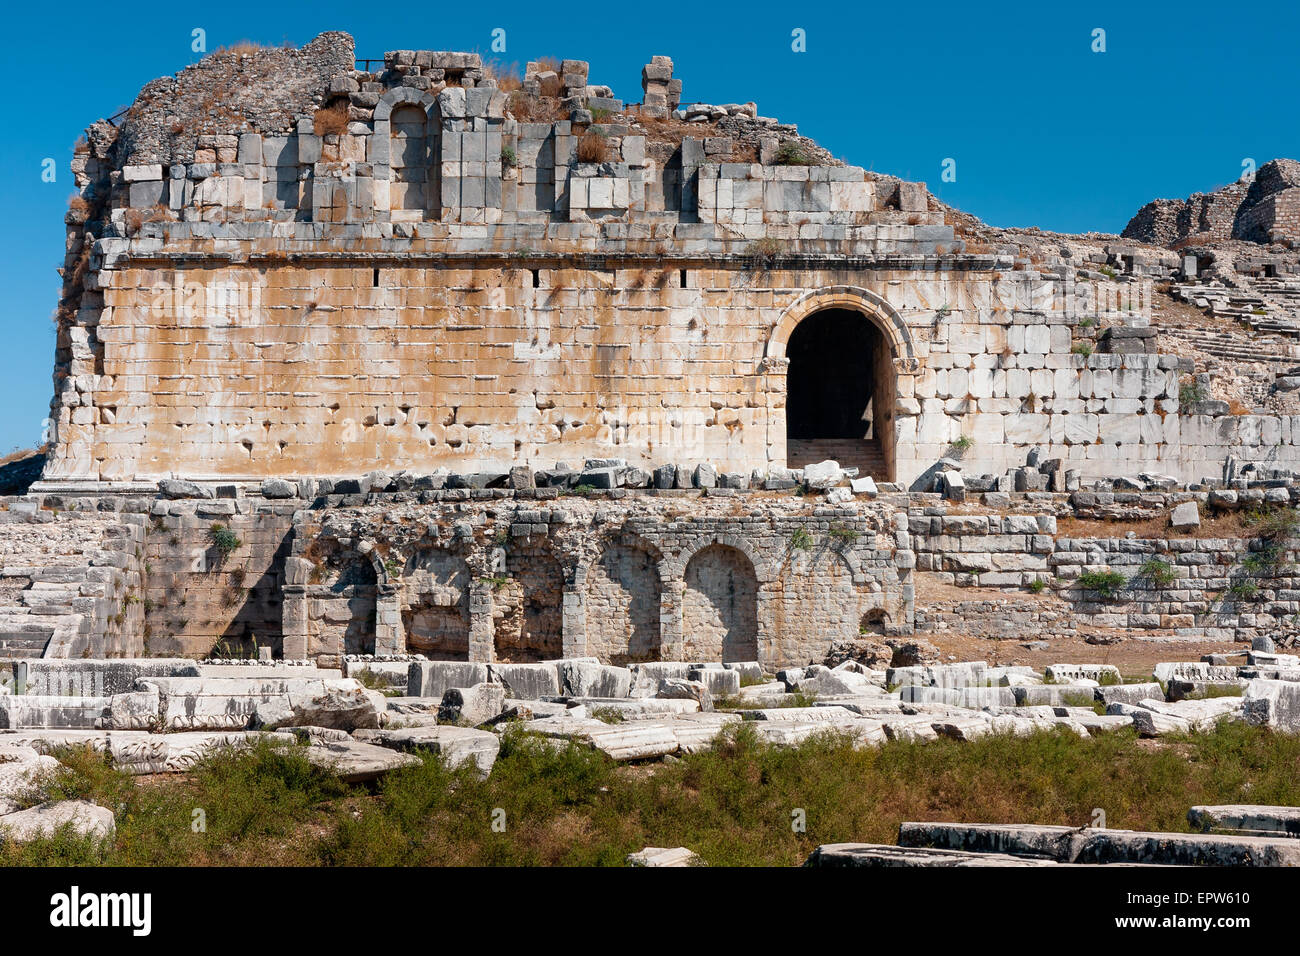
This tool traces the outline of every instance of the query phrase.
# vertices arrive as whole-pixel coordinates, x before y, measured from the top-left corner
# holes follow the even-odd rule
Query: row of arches
[[[840,553],[797,554],[780,574],[742,544],[713,540],[684,557],[665,559],[653,545],[630,536],[609,542],[591,561],[574,566],[571,588],[563,566],[544,541],[525,541],[510,549],[500,574],[481,578],[490,595],[492,660],[531,663],[581,653],[618,665],[666,659],[738,661],[816,656],[818,646],[858,631],[866,604],[879,613],[879,587],[860,587],[848,562]],[[473,659],[473,579],[466,559],[446,548],[419,549],[400,566],[371,555],[343,549],[328,557],[321,579],[308,590],[308,624],[315,647],[351,654],[374,653],[385,593],[400,616],[403,650],[438,660]],[[583,635],[581,647],[572,646],[573,631]],[[576,598],[576,611],[566,609],[566,601]]]
[[[526,538],[498,552],[491,574],[476,576],[464,555],[440,545],[418,549],[401,563],[370,546],[364,551],[338,546],[320,559],[316,579],[305,591],[308,644],[317,653],[420,653],[432,660],[530,662],[584,654],[617,665],[665,659],[700,659],[704,661],[802,661],[823,657],[833,640],[858,634],[867,618],[881,619],[884,597],[878,580],[855,573],[853,554],[835,550],[795,551],[777,568],[740,538],[724,536],[702,542],[688,553],[667,557],[641,537],[626,535],[610,540],[592,557],[565,564],[551,551],[547,538]]]

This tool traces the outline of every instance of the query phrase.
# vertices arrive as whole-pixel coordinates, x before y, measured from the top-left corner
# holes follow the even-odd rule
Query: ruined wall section
[[[1283,243],[1293,246],[1300,241],[1300,162],[1288,159],[1278,159],[1267,163],[1258,170],[1237,213],[1233,233],[1235,238],[1262,243]]]
[[[906,520],[886,505],[809,506],[796,500],[691,499],[690,505],[673,498],[554,498],[527,503],[456,491],[431,493],[445,502],[300,511],[286,573],[283,644],[285,656],[336,656],[344,650],[324,639],[322,600],[331,590],[325,555],[350,550],[374,570],[376,607],[354,607],[355,620],[373,613],[374,644],[366,654],[424,653],[434,659],[515,662],[590,655],[614,663],[655,660],[754,660],[777,666],[823,660],[834,641],[856,639],[865,616],[895,634],[911,629],[911,553]],[[459,632],[459,640],[430,641],[430,621]],[[450,571],[439,585],[419,578],[419,569],[437,566]]]
[[[1300,162],[1289,159],[1275,159],[1264,164],[1248,179],[1242,179],[1208,193],[1196,193],[1186,199],[1159,199],[1144,205],[1123,230],[1123,237],[1168,247],[1179,247],[1190,240],[1204,242],[1233,239],[1266,244],[1277,243],[1292,245],[1300,238]]]
[[[70,232],[69,269],[60,315],[48,480],[144,488],[169,475],[220,481],[356,476],[376,467],[491,471],[617,456],[642,465],[710,463],[720,471],[767,474],[786,467],[786,342],[795,324],[820,308],[850,308],[877,325],[889,347],[874,368],[893,380],[893,400],[873,410],[890,477],[911,486],[955,447],[965,447],[968,472],[1003,473],[1036,447],[1087,477],[1158,469],[1188,480],[1215,472],[1223,454],[1282,462],[1296,459],[1290,426],[1178,407],[1178,360],[1149,354],[1087,355],[1099,325],[1142,331],[1150,319],[1150,281],[967,249],[919,183],[885,182],[858,167],[822,164],[782,133],[759,136],[758,162],[729,161],[723,137],[684,135],[668,152],[621,113],[606,89],[590,86],[585,63],[566,60],[554,102],[568,118],[537,120],[491,81],[475,54],[394,51],[379,72],[354,70],[346,37],[328,34],[302,51],[247,54],[250,90],[284,72],[286,89],[219,131],[180,132],[220,79],[233,84],[246,64],[239,56],[194,68],[143,96],[120,130],[96,127],[79,162],[88,218]],[[746,107],[717,107],[720,117],[774,131]],[[173,115],[166,112],[167,90],[181,97]]]
[[[1193,501],[1206,517],[1236,512],[1285,514],[1300,498],[1300,486],[1285,480],[1259,481],[1249,488],[1243,479],[1239,488],[1173,492],[1079,492],[1069,495],[1034,493],[1014,497],[995,493],[986,496],[986,506],[996,498],[1001,508],[966,508],[958,514],[929,496],[915,496],[909,514],[918,571],[937,582],[964,588],[1030,588],[1064,601],[1077,627],[1096,631],[1133,632],[1230,641],[1295,632],[1300,605],[1300,576],[1296,569],[1298,541],[1286,520],[1252,537],[1248,520],[1229,537],[1169,528],[1162,537],[1150,535],[1150,521],[1164,519],[1176,504]],[[1102,593],[1081,583],[1082,575],[1108,572],[1119,575],[1113,593]],[[1090,526],[1086,534],[1058,521],[1074,517],[1107,522],[1108,528]],[[924,605],[917,607],[918,626],[933,625],[936,615]],[[1060,613],[1056,601],[1036,608],[1045,623]],[[1130,527],[1145,528],[1141,537],[1127,532]]]
[[[0,503],[0,657],[134,657],[145,653],[145,522],[142,514],[124,509],[124,501],[110,502],[102,511],[94,499],[67,499],[52,495],[41,501],[10,499]]]
[[[198,501],[157,500],[151,504],[144,545],[146,571],[142,589],[145,612],[145,642],[148,655],[180,657],[255,657],[259,646],[279,650],[283,564],[288,553],[293,508],[287,505],[233,497]],[[226,551],[219,547],[214,529],[226,529],[237,539],[238,545]]]
[[[1196,193],[1186,199],[1157,199],[1146,204],[1134,215],[1121,234],[1125,238],[1166,247],[1174,247],[1190,239],[1205,241],[1232,239],[1237,212],[1249,189],[1249,183],[1237,181],[1208,193]]]

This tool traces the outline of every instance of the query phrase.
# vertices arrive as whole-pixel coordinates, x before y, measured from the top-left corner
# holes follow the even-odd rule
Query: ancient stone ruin
[[[326,32],[302,49],[235,48],[149,84],[125,113],[93,124],[77,147],[58,329],[51,439],[41,476],[5,499],[0,519],[0,726],[40,734],[10,742],[39,752],[76,733],[130,767],[182,770],[210,748],[309,724],[323,760],[353,761],[358,780],[391,766],[392,748],[445,748],[490,769],[496,738],[482,727],[509,717],[631,760],[691,751],[732,721],[755,720],[769,740],[792,743],[832,724],[866,743],[1064,727],[1084,735],[1130,725],[1152,735],[1237,719],[1297,729],[1295,639],[1300,590],[1294,535],[1300,459],[1300,177],[1289,159],[1266,164],[1251,183],[1143,208],[1121,237],[994,229],[939,202],[925,187],[846,165],[753,103],[695,104],[665,55],[641,69],[642,104],[624,104],[578,60],[535,61],[514,78],[469,53],[400,50],[359,61],[347,34]],[[1049,654],[1057,642],[1163,641],[1208,659],[1133,690],[1094,669],[942,662],[938,644],[954,633]],[[404,695],[386,702],[373,681]]]

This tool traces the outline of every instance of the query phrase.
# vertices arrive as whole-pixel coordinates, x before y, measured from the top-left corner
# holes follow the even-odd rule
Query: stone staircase
[[[1292,339],[1300,338],[1300,281],[1272,278],[1252,280],[1243,288],[1194,284],[1176,284],[1172,290],[1174,297],[1197,307],[1213,316],[1243,323],[1260,332],[1283,336]]]
[[[123,516],[90,512],[54,512],[36,507],[29,499],[0,499],[0,659],[64,657],[91,644],[103,645],[106,635],[120,632],[122,623],[143,615],[137,599],[127,602],[128,588],[139,589],[139,575],[133,555],[138,540],[143,538],[143,518],[135,515],[135,524],[122,524]]]
[[[21,618],[0,620],[0,659],[40,658],[53,633],[53,627],[36,621]],[[20,628],[26,625],[32,628],[25,631]]]
[[[829,459],[837,461],[842,468],[858,468],[859,476],[870,476],[878,481],[888,481],[887,465],[879,439],[787,439],[787,466],[792,469]]]
[[[1293,366],[1300,362],[1300,347],[1286,342],[1273,335],[1250,338],[1223,332],[1215,332],[1202,329],[1169,327],[1161,328],[1161,332],[1184,340],[1202,352],[1233,362],[1249,362]]]

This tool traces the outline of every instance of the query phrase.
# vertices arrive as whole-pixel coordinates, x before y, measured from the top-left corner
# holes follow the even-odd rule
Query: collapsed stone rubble
[[[244,745],[255,733],[308,728],[312,743],[346,743],[349,738],[401,749],[447,749],[481,758],[480,741],[514,723],[549,738],[578,740],[619,760],[644,759],[707,747],[722,728],[743,722],[762,738],[788,744],[825,729],[849,732],[867,744],[889,739],[974,738],[992,733],[1027,733],[1060,725],[1081,736],[1134,725],[1142,736],[1212,730],[1222,719],[1242,720],[1288,732],[1300,732],[1300,656],[1249,652],[1247,662],[1236,666],[1198,662],[1158,664],[1153,681],[1125,684],[1109,665],[1052,665],[1043,675],[1023,666],[995,666],[977,662],[870,669],[856,662],[783,669],[772,678],[756,663],[659,662],[618,667],[587,658],[528,665],[409,661],[407,694],[369,690],[353,677],[314,668],[297,677],[263,675],[258,665],[171,664],[183,677],[142,676],[109,696],[0,694],[0,728],[11,732],[4,740],[21,747],[43,739],[49,747],[83,736],[93,747],[107,748],[125,763],[179,769],[196,758],[194,747]],[[97,662],[50,662],[48,666],[86,670],[85,687],[96,683]],[[44,662],[19,662],[14,687],[38,677]],[[144,743],[162,747],[155,759],[133,757]],[[349,661],[352,674],[367,672],[368,661]],[[113,661],[122,670],[158,662]]]
[[[1192,807],[1188,819],[1204,833],[1146,832],[1103,828],[1005,824],[902,823],[897,845],[843,843],[818,846],[804,865],[821,868],[1068,866],[1122,865],[1127,866],[1300,866],[1300,842],[1286,824],[1294,818],[1295,808],[1262,806]],[[1237,828],[1233,823],[1249,822],[1251,827]],[[1221,829],[1220,818],[1228,822]]]
[[[1259,651],[1237,666],[1205,661],[1160,663],[1147,684],[1124,684],[1110,664],[1054,664],[1045,670],[971,662],[869,668],[856,661],[785,669],[771,676],[757,662],[656,662],[618,667],[589,658],[526,664],[346,659],[342,671],[255,661],[211,663],[179,660],[14,661],[0,697],[0,840],[28,840],[67,825],[76,832],[105,838],[113,834],[113,811],[78,800],[20,809],[19,800],[59,763],[51,755],[66,747],[89,747],[107,754],[114,765],[134,774],[182,773],[216,752],[251,748],[260,741],[299,747],[308,760],[353,783],[367,782],[416,763],[421,752],[489,776],[499,752],[501,734],[513,728],[560,745],[577,744],[620,762],[658,760],[710,748],[721,733],[744,727],[769,744],[788,747],[829,731],[865,748],[893,741],[975,740],[993,734],[1024,735],[1061,728],[1082,738],[1133,726],[1143,738],[1212,730],[1223,720],[1243,721],[1300,734],[1300,657]],[[1077,830],[904,824],[899,847],[844,845],[818,848],[809,866],[943,866],[1131,862],[1293,865],[1300,850],[1275,837],[1296,834],[1294,811],[1197,807],[1188,819],[1201,829],[1227,827],[1245,838]],[[407,692],[368,690],[358,679],[382,662],[406,667]],[[692,865],[690,850],[646,850],[628,860],[635,865]],[[1130,703],[1112,697],[1125,688],[1135,690]],[[61,697],[38,692],[60,686]]]

